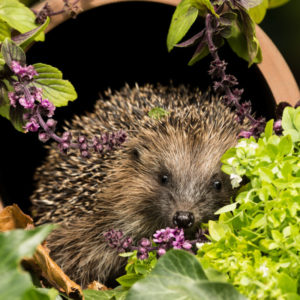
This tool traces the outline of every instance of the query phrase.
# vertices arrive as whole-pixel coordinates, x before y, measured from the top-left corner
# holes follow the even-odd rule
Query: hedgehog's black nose
[[[193,213],[186,211],[177,211],[174,216],[173,219],[173,224],[181,228],[188,228],[192,226],[194,222],[194,217]]]

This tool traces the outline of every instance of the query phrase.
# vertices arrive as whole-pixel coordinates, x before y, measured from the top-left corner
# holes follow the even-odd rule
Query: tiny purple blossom
[[[250,138],[252,136],[252,132],[250,131],[242,131],[239,133],[239,137],[246,138]]]
[[[33,96],[28,96],[30,97],[20,97],[19,100],[19,104],[25,108],[26,109],[33,109],[35,106],[35,100]]]
[[[47,142],[50,138],[49,134],[45,133],[47,132],[40,131],[38,136],[40,141],[45,142]]]
[[[274,123],[273,128],[274,130],[277,135],[281,135],[283,130],[282,125],[282,120],[278,120]]]
[[[37,88],[33,86],[31,86],[30,88],[29,86],[29,91],[32,96],[38,101],[41,102],[42,100],[42,90],[41,88]]]
[[[54,113],[55,109],[55,106],[47,99],[43,99],[40,104],[41,108],[42,107],[45,112],[45,113],[48,117],[52,117]]]
[[[32,117],[31,119],[30,117],[30,121],[26,123],[26,125],[24,127],[25,131],[27,131],[36,132],[40,126],[36,120],[36,119]]]
[[[54,130],[56,126],[57,123],[58,122],[53,119],[49,119],[46,121],[46,125],[51,129]]]
[[[149,239],[144,238],[140,241],[140,245],[143,247],[147,247],[151,246],[151,243]]]
[[[158,255],[161,256],[165,254],[166,252],[167,251],[163,248],[159,248],[158,251]]]
[[[8,92],[8,97],[10,101],[10,104],[14,107],[16,107],[16,105],[18,98],[14,92]]]

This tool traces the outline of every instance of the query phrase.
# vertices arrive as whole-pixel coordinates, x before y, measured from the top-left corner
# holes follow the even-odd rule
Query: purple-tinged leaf
[[[224,12],[226,13],[222,13],[220,16],[219,22],[223,25],[228,25],[226,26],[232,25],[232,24],[237,18],[237,14],[233,12]]]
[[[16,108],[15,108],[11,106],[9,114],[11,123],[12,123],[16,130],[21,131],[19,132],[24,132],[24,127],[23,129],[24,123],[24,121],[23,116],[25,111],[24,108],[18,105],[17,106]]]
[[[193,56],[189,62],[188,65],[190,66],[196,63],[196,62],[200,60],[209,54],[209,51],[206,39],[204,37],[200,43],[199,43]]]
[[[229,38],[232,34],[232,27],[230,26],[224,26],[219,32],[220,35],[224,38]]]
[[[235,23],[232,27],[232,35],[227,39],[232,50],[240,57],[248,61],[250,67],[254,63],[259,63],[262,59],[260,46],[258,41],[256,37],[255,27],[255,23],[251,19],[247,12],[243,8],[238,11],[238,18]]]
[[[204,28],[203,30],[198,33],[189,39],[184,42],[174,45],[177,47],[186,47],[194,45],[194,44],[200,40],[203,36],[205,32]]]
[[[1,48],[1,52],[5,61],[5,63],[10,67],[8,68],[12,69],[12,61],[16,61],[24,65],[26,62],[26,57],[24,51],[12,41],[8,38],[3,41]]]
[[[5,96],[7,95],[7,91],[6,87],[4,83],[0,81],[0,106],[4,105],[6,101],[5,100]]]
[[[241,5],[245,8],[248,9],[255,7],[259,5],[264,1],[262,0],[240,0]]]
[[[19,34],[19,35],[13,37],[12,39],[17,45],[22,47],[22,49],[26,49],[26,48],[30,43],[34,41],[34,40],[41,32],[45,30],[48,25],[50,21],[50,20],[48,17],[45,22],[41,25],[23,34]]]
[[[261,4],[263,0],[230,0],[228,1],[232,8],[238,8],[243,7],[245,9],[249,9],[257,6]]]

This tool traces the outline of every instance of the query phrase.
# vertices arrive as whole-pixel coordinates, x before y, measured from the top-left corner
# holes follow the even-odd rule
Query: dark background
[[[204,60],[192,67],[188,67],[187,63],[192,54],[192,49],[176,49],[168,54],[166,47],[166,36],[174,8],[163,4],[131,2],[104,6],[82,14],[74,20],[70,20],[56,28],[48,34],[44,43],[35,44],[27,53],[28,63],[42,62],[59,68],[64,73],[64,78],[70,80],[76,88],[78,95],[78,99],[66,108],[58,108],[55,116],[62,125],[64,120],[71,118],[73,114],[80,114],[87,110],[91,110],[95,101],[107,88],[118,89],[128,83],[132,86],[137,82],[141,85],[147,82],[168,84],[171,80],[176,84],[182,83],[201,87],[205,90],[210,82],[207,74],[209,59]],[[35,169],[41,162],[45,154],[43,146],[38,140],[36,134],[22,134],[15,131],[7,120],[1,118],[0,123],[2,141],[0,151],[1,166],[0,173],[0,193],[5,204],[18,203],[24,211],[28,211],[29,203],[29,196],[33,188],[33,182],[32,177]],[[256,66],[248,68],[246,63],[238,58],[225,46],[220,52],[220,56],[229,62],[229,72],[237,76],[241,87],[245,89],[244,97],[245,101],[251,99],[258,115],[263,115],[270,119],[273,115],[274,102],[270,92]],[[288,42],[293,44],[297,47],[294,36],[291,42],[288,36],[295,32],[300,33],[293,27],[283,26],[285,20],[289,18],[289,12],[284,18],[281,14],[283,9],[289,8],[296,9],[293,5],[300,2],[295,0],[284,7],[271,11],[271,20],[263,22],[262,26],[283,52],[293,52],[286,46]],[[300,76],[298,67],[293,62],[293,58],[286,57],[299,81]],[[272,19],[279,11],[280,21],[274,23]],[[282,32],[283,39],[273,33]]]

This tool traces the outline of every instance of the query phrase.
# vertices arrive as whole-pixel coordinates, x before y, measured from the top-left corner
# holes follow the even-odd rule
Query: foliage
[[[239,1],[225,0],[182,0],[176,9],[173,15],[168,34],[167,41],[168,50],[171,51],[175,46],[184,47],[198,44],[195,52],[189,63],[191,65],[204,57],[210,52],[210,42],[206,35],[209,29],[205,23],[206,29],[202,30],[191,38],[182,44],[178,44],[188,32],[199,16],[206,19],[209,14],[213,15],[214,24],[213,29],[215,46],[218,48],[224,44],[224,40],[227,40],[230,46],[235,53],[242,58],[248,61],[250,65],[253,63],[258,63],[262,61],[261,52],[255,31],[255,23],[259,23],[264,19],[267,9],[279,6],[290,0],[243,0]]]
[[[74,88],[69,81],[63,80],[61,72],[57,69],[51,66],[43,64],[35,64],[34,67],[39,71],[34,76],[34,80],[20,80],[11,65],[13,61],[19,63],[22,68],[27,68],[31,66],[26,67],[26,56],[24,52],[33,41],[44,41],[44,31],[48,25],[50,20],[49,18],[45,18],[44,22],[40,25],[36,24],[36,16],[31,10],[18,0],[2,0],[0,3],[0,44],[1,48],[0,59],[0,115],[10,120],[16,129],[20,131],[27,131],[29,127],[25,128],[25,119],[24,117],[27,113],[28,105],[19,105],[19,101],[12,103],[9,93],[15,93],[20,98],[26,97],[27,103],[32,96],[29,92],[29,85],[39,88],[43,88],[42,95],[44,97],[56,106],[64,106],[68,104],[68,101],[76,99],[77,95]],[[24,96],[20,91],[20,86],[23,86]]]
[[[128,293],[126,299],[130,300],[143,299],[199,299],[232,299],[245,299],[230,284],[218,281],[208,280],[206,275],[200,264],[197,260],[194,255],[182,250],[170,250],[165,255],[160,258],[152,272],[145,278],[134,284]]]
[[[85,300],[124,300],[126,299],[127,291],[118,290],[118,289],[102,291],[92,290],[91,290],[88,289],[83,291],[84,297]]]
[[[0,299],[20,300],[19,299],[25,300],[34,299],[49,300],[62,299],[58,296],[58,292],[54,289],[48,289],[36,288],[33,284],[29,274],[23,271],[20,265],[20,261],[24,256],[28,257],[32,256],[37,246],[42,242],[52,229],[52,226],[49,225],[43,226],[30,230],[26,230],[18,229],[2,233],[0,233],[0,275],[1,279],[0,284]]]
[[[148,254],[148,258],[144,259],[139,259],[137,254],[137,250],[133,252],[127,252],[123,254],[119,254],[121,255],[119,256],[128,257],[128,262],[125,269],[126,270],[126,274],[118,278],[117,281],[119,283],[124,287],[126,288],[130,288],[135,282],[141,279],[146,277],[153,269],[157,262],[157,257],[156,252],[149,252]]]
[[[223,278],[216,272],[207,272],[202,269],[201,265],[194,255],[182,250],[170,250],[157,261],[154,256],[150,256],[148,260],[138,260],[135,254],[131,253],[129,263],[126,268],[127,270],[127,275],[132,274],[133,276],[139,274],[141,277],[134,279],[135,284],[127,277],[125,286],[122,288],[119,287],[113,290],[107,291],[84,291],[84,296],[94,296],[90,299],[100,300],[105,299],[127,299],[131,300],[146,299],[202,299],[231,300],[246,299],[237,292],[231,284],[224,282]]]
[[[33,30],[38,26],[35,23],[35,16],[33,12],[27,7],[18,0],[1,0],[0,5],[0,21],[5,28],[6,33],[0,36],[0,42],[2,42],[6,37],[10,38],[11,37],[10,33],[12,28],[21,33],[24,33]],[[39,33],[35,35],[34,39],[38,41],[44,41],[44,33]]]
[[[253,138],[247,139],[241,139],[235,148],[229,149],[222,158],[224,172],[230,174],[233,185],[237,185],[237,178],[247,177],[249,181],[241,190],[236,198],[236,202],[221,209],[218,221],[209,221],[209,232],[212,243],[206,244],[199,250],[198,257],[205,267],[210,266],[228,275],[228,280],[234,284],[242,293],[252,299],[300,299],[300,295],[296,293],[299,287],[300,261],[299,255],[300,249],[299,235],[300,231],[299,219],[300,207],[300,185],[299,126],[299,108],[295,109],[287,107],[284,111],[282,126],[284,130],[284,135],[280,137],[272,134],[273,121],[268,122],[263,135],[256,142]],[[291,129],[295,137],[290,137]]]

